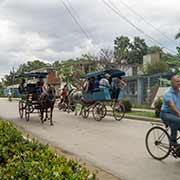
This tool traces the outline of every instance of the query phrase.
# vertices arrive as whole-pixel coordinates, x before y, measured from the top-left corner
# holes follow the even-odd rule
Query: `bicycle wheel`
[[[171,151],[170,137],[166,130],[161,127],[157,126],[154,126],[147,132],[145,140],[146,148],[148,152],[153,158],[158,160],[162,160],[168,157]]]
[[[58,103],[58,109],[64,111],[66,111],[67,107],[68,106],[64,103]]]
[[[119,102],[116,102],[113,107],[113,116],[115,119],[115,120],[119,121],[123,119],[125,115],[125,108],[123,104]]]
[[[22,120],[24,113],[24,106],[23,101],[19,101],[19,115]]]
[[[26,121],[29,121],[30,117],[30,106],[27,104],[25,108],[25,117]]]
[[[107,109],[105,104],[102,104],[102,108],[101,106],[102,110],[103,114],[102,113],[102,118],[104,118],[107,114]]]

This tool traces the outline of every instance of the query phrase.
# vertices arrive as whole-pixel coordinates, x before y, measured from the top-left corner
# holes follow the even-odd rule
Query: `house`
[[[4,89],[3,93],[5,97],[6,95],[6,98],[9,94],[9,90],[10,91],[12,96],[15,97],[19,97],[22,95],[19,93],[18,86],[19,88],[19,84],[15,84],[15,85],[8,86]]]
[[[125,80],[127,84],[127,93],[128,97],[133,103],[138,104],[147,104],[151,105],[153,101],[160,86],[162,86],[161,79],[162,78],[170,78],[171,74],[172,73],[169,72],[165,73],[161,73],[150,75],[146,75],[128,76],[124,77]]]
[[[160,54],[161,53],[157,52],[156,53],[144,55],[143,58],[143,68],[146,69],[147,65],[152,64],[159,62],[160,62]]]

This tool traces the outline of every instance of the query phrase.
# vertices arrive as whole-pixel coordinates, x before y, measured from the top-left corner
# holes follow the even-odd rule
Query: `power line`
[[[78,20],[73,14],[67,5],[64,0],[61,0],[63,5],[70,15],[75,22],[77,25],[78,23],[78,25],[80,29],[83,33],[85,37],[89,40],[90,39],[88,33],[86,31],[79,22]]]
[[[71,14],[75,14],[73,16],[76,18],[79,23],[78,22],[78,26],[80,24],[82,28],[83,28],[87,35],[86,37],[89,42],[91,42],[92,45],[97,52],[98,52],[98,50],[95,46],[91,41],[92,39],[93,41],[93,39],[85,27],[80,20],[80,18],[74,7],[72,6],[69,0],[66,0],[66,1],[70,8],[68,9],[72,8],[70,9],[74,12]]]
[[[69,0],[66,0],[67,3],[72,10],[74,15],[75,18],[76,16],[76,18],[79,23],[80,25],[81,23],[81,25],[86,33],[90,39],[93,39],[90,35],[86,28],[85,27],[81,21],[79,16],[75,9],[71,4]],[[83,27],[83,26],[84,26],[84,27]]]
[[[118,8],[116,8],[110,0],[107,1],[109,2],[107,2],[104,0],[101,1],[110,9],[119,16],[123,19],[129,24],[133,27],[138,31],[145,35],[147,37],[153,42],[155,42],[159,45],[162,46],[169,51],[176,54],[176,52],[168,48],[167,48],[160,43],[160,42],[156,40],[152,37],[146,33],[138,27],[127,18],[123,15],[122,14]]]
[[[79,19],[78,15],[75,10],[70,3],[70,2],[67,1],[68,5],[69,3],[70,9],[68,6],[65,2],[64,0],[61,0],[63,5],[70,15],[75,22],[79,27],[81,31],[82,31],[87,40],[90,41],[90,39],[92,39],[89,34],[83,26],[81,22],[80,21],[80,17]],[[97,52],[99,51],[93,43],[91,42],[92,45]],[[107,59],[108,59],[108,58],[105,53],[101,52],[104,54],[104,58]],[[71,11],[71,8],[74,12],[74,15]],[[76,13],[76,17],[75,15]]]
[[[161,31],[151,23],[148,21],[141,15],[127,4],[122,0],[120,0],[118,1],[122,3],[120,4],[122,4],[127,8],[134,14],[138,16],[140,18],[147,24],[149,25],[164,37],[169,40],[173,42],[175,42],[174,39],[172,39],[165,34],[165,33]]]

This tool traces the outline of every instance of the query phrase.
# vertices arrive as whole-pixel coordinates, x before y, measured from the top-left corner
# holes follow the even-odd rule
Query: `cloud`
[[[61,0],[25,0],[16,0],[10,1],[4,0],[0,0],[0,64],[1,62],[0,71],[4,73],[8,72],[13,66],[16,67],[20,64],[33,59],[43,59],[50,62],[57,60],[77,57],[89,51],[96,54],[98,50],[103,47],[113,48],[113,40],[118,36],[123,35],[131,37],[140,36],[146,39],[146,42],[150,45],[156,44],[149,41],[147,37],[146,37],[136,30],[111,10],[106,7],[102,0],[96,0],[86,1],[76,0],[77,1],[69,0],[65,1],[72,12],[80,21],[82,26],[88,34],[89,38],[88,40],[69,14],[63,5]],[[134,10],[144,17],[144,19],[152,24],[172,39],[173,39],[179,28],[179,7],[180,3],[176,0],[156,1],[132,0],[110,0],[120,12],[138,27],[158,41],[162,43],[164,47],[172,48],[174,51],[179,41],[168,40],[156,31],[128,8],[124,6],[122,2],[126,3]]]

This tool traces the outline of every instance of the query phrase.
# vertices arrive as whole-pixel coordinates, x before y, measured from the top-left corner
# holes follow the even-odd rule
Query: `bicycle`
[[[154,159],[158,160],[162,160],[166,158],[170,155],[171,155],[175,158],[180,158],[180,146],[175,147],[175,146],[172,145],[170,140],[169,129],[170,129],[168,125],[161,123],[151,123],[153,127],[150,128],[147,133],[145,138],[145,142],[146,148],[148,152]],[[180,136],[178,136],[177,138],[177,142],[180,138]]]

